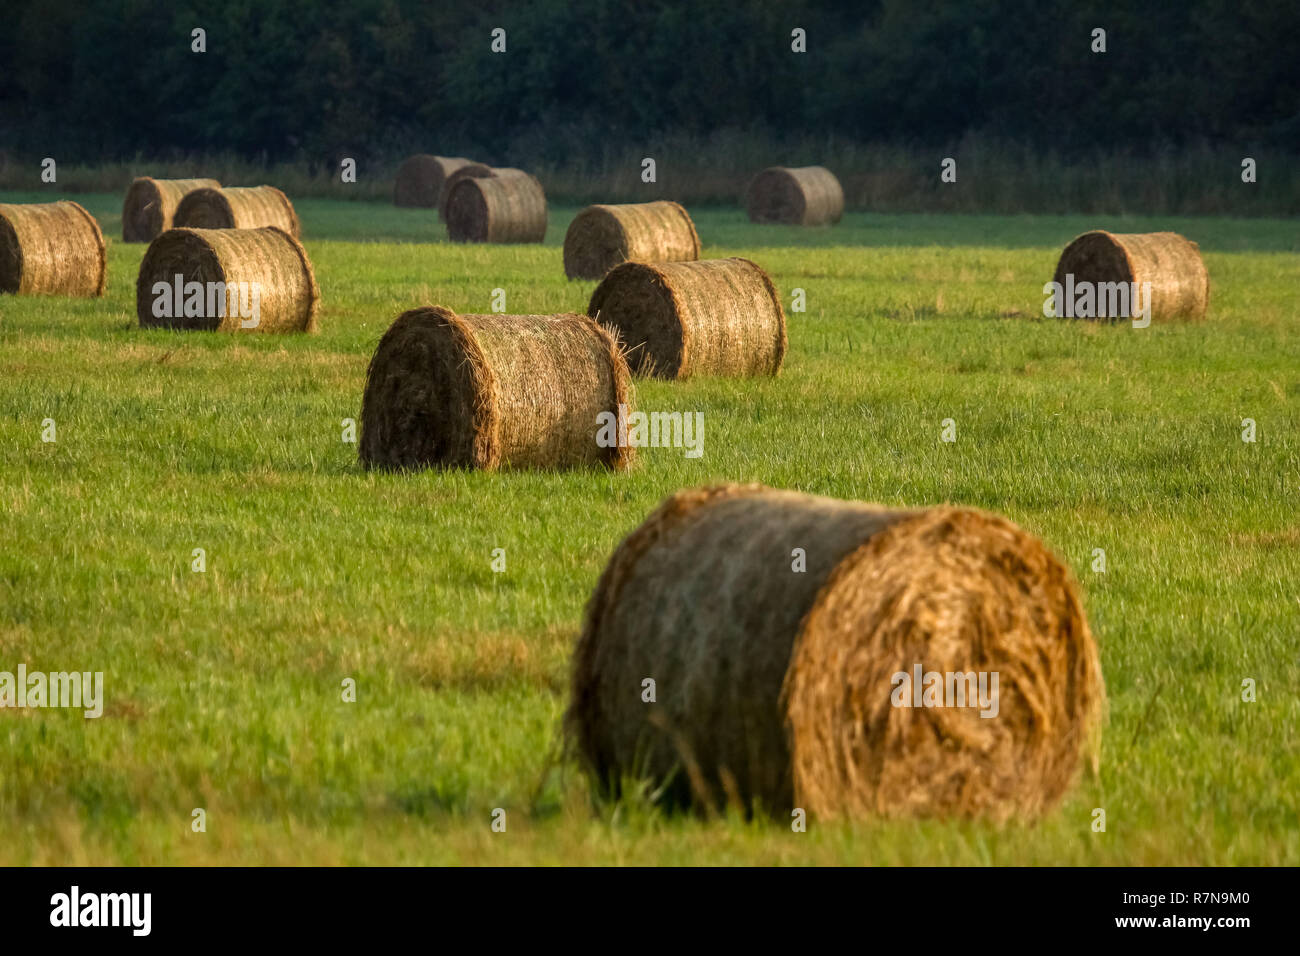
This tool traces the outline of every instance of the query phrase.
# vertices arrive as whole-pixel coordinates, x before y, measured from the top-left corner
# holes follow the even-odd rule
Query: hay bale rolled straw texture
[[[733,258],[675,263],[626,263],[611,270],[593,293],[587,312],[617,335],[636,374],[681,380],[695,375],[739,376],[776,375],[780,370],[787,347],[786,319],[779,295],[765,270],[747,259]]]
[[[140,326],[213,331],[316,332],[319,291],[311,263],[300,241],[278,227],[264,227],[255,229],[205,229],[176,228],[162,234],[146,250],[137,279],[137,313]],[[159,293],[154,290],[158,282],[174,288],[178,274],[182,279],[182,288],[195,281],[204,287],[202,315],[176,314],[175,301],[170,318],[154,314]],[[257,325],[245,327],[239,308],[241,292],[257,289]],[[222,283],[231,290],[229,299],[222,297],[219,286],[208,287],[209,283]]]
[[[124,200],[122,216],[123,240],[127,242],[150,242],[163,232],[173,227],[175,212],[182,199],[189,193],[200,188],[220,189],[220,183],[213,179],[202,179],[161,180],[148,177],[139,177],[134,180],[128,189]]]
[[[175,227],[202,229],[251,229],[272,226],[281,229],[295,238],[301,238],[300,222],[292,203],[284,193],[275,187],[263,185],[256,187],[243,187],[205,188],[192,191],[180,201],[173,218]]]
[[[0,204],[0,292],[15,294],[41,294],[84,297],[104,296],[106,282],[106,242],[97,221],[80,204],[70,201],[37,204]]]
[[[535,177],[520,170],[506,168],[494,170],[494,176],[462,179],[448,191],[445,217],[449,239],[462,242],[491,243],[530,243],[544,241],[547,223],[547,205],[543,187]]]
[[[394,187],[394,204],[400,207],[437,208],[447,179],[453,172],[474,161],[461,157],[445,157],[428,154],[416,154],[404,160],[397,170]]]
[[[1203,319],[1207,311],[1210,293],[1208,273],[1197,244],[1176,233],[1117,234],[1098,230],[1082,234],[1066,246],[1058,262],[1054,279],[1064,287],[1067,275],[1072,275],[1075,287],[1084,281],[1095,284],[1110,283],[1150,283],[1151,320]],[[1102,318],[1127,319],[1132,315],[1098,315]],[[1111,297],[1107,294],[1101,312],[1109,308]]]
[[[612,269],[626,261],[655,262],[694,261],[700,257],[700,241],[692,219],[680,204],[668,200],[649,203],[589,206],[578,213],[567,230],[563,254],[566,276],[571,279],[601,279]]]
[[[749,219],[755,223],[811,226],[838,223],[842,217],[844,208],[843,190],[837,178],[827,168],[816,166],[791,168],[777,166],[763,170],[752,179],[746,192],[746,203]]]
[[[611,336],[584,315],[461,315],[442,307],[421,307],[402,314],[381,339],[369,366],[363,400],[359,456],[365,468],[412,469],[424,467],[551,468],[601,465],[620,470],[631,464],[633,448],[601,446],[597,443],[598,417],[605,411],[617,416],[620,405],[631,406],[628,368]]]
[[[447,176],[443,183],[437,203],[439,218],[445,222],[447,200],[454,185],[461,180],[467,178],[490,178],[497,175],[498,171],[485,164],[474,162],[469,162],[456,169]],[[512,168],[505,168],[510,173],[521,172]]]
[[[789,820],[793,807],[822,818],[884,816],[1033,817],[1061,799],[1086,753],[1094,756],[1104,698],[1098,656],[1070,572],[1036,539],[1003,517],[961,508],[895,510],[749,485],[679,491],[618,546],[595,588],[572,660],[572,697],[565,719],[566,740],[601,793],[618,795],[625,780],[650,780],[670,805],[718,806],[729,802]],[[981,717],[980,707],[895,707],[896,673],[913,674],[916,666],[942,673],[998,672],[997,716]],[[794,548],[806,550],[806,571],[792,570]],[[655,680],[656,702],[641,699],[646,678]]]

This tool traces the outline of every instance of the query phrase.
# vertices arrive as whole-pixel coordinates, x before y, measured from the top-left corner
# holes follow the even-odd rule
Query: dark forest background
[[[641,156],[657,157],[662,188],[722,200],[734,176],[770,163],[834,162],[857,204],[899,200],[1002,208],[1010,198],[1059,187],[1058,205],[1077,205],[1098,192],[1150,189],[1149,202],[1173,208],[1243,202],[1231,190],[1245,155],[1260,161],[1259,185],[1242,209],[1300,211],[1300,19],[1296,0],[1088,3],[1041,0],[680,3],[574,0],[495,2],[236,0],[221,3],[45,0],[35,3],[0,0],[0,185],[12,188],[47,155],[88,181],[95,168],[140,170],[220,161],[301,172],[304,188],[337,180],[338,159],[352,156],[375,191],[405,153],[426,151],[551,172],[561,194],[620,193],[637,185]],[[957,156],[967,192],[938,192],[938,161]],[[507,30],[507,53],[489,52],[494,27]],[[790,51],[794,27],[806,29],[808,53]],[[1106,29],[1107,53],[1090,52],[1093,28]],[[206,29],[207,53],[191,53],[193,28]],[[1013,183],[978,192],[995,172]]]

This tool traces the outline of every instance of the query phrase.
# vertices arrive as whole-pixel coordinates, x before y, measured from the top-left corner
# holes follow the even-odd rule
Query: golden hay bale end
[[[1053,807],[1067,790],[1085,753],[1094,759],[1104,695],[1098,656],[1071,574],[1038,540],[1003,517],[953,506],[901,511],[747,484],[682,491],[670,497],[616,549],[591,596],[572,662],[572,697],[565,719],[566,740],[602,794],[617,795],[626,779],[651,781],[668,804],[708,808],[732,803],[788,820],[795,807],[821,818],[882,816],[1034,817]],[[998,674],[996,716],[984,717],[976,706],[910,706],[898,674],[914,675],[919,665],[924,673],[986,675],[987,699],[994,700],[992,674]],[[806,570],[794,571],[793,549],[803,549]],[[655,702],[643,701],[646,678],[654,680]]]
[[[173,227],[175,211],[180,202],[188,193],[201,188],[221,189],[220,183],[213,179],[196,179],[162,180],[139,176],[131,184],[124,199],[122,215],[123,240],[127,242],[150,242],[163,232]]]
[[[530,243],[544,241],[547,223],[547,205],[543,188],[536,177],[516,169],[497,169],[492,177],[462,179],[449,190],[445,216],[449,239],[461,242],[492,243]]]
[[[363,400],[359,456],[365,468],[404,469],[434,466],[494,469],[501,467],[543,468],[603,465],[620,470],[631,464],[633,448],[597,445],[598,415],[631,405],[628,368],[611,336],[585,315],[460,315],[443,307],[422,307],[403,313],[383,336],[369,365]]]
[[[628,262],[610,271],[593,293],[587,312],[617,335],[634,373],[679,380],[695,375],[739,376],[776,375],[780,370],[787,347],[786,319],[779,295],[766,271],[747,259],[733,258],[674,263]]]
[[[146,250],[137,279],[137,314],[140,326],[213,331],[316,332],[319,292],[312,265],[300,241],[276,226],[253,229],[206,229],[176,228],[162,234]],[[202,314],[176,314],[174,299],[171,317],[154,314],[159,295],[154,288],[159,282],[174,288],[178,274],[185,285],[196,281],[204,287]],[[245,328],[237,309],[238,293],[226,302],[217,291],[210,297],[208,283],[220,283],[234,289],[258,290],[258,324]]]
[[[456,169],[447,176],[442,185],[437,203],[439,217],[442,221],[446,221],[446,208],[447,200],[454,185],[462,179],[469,178],[490,178],[496,176],[498,171],[485,164],[476,162],[469,162]],[[506,168],[511,172],[522,172],[511,168]]]
[[[295,238],[301,238],[300,222],[292,203],[282,191],[274,187],[264,185],[256,187],[225,187],[217,189],[205,188],[192,191],[181,200],[172,219],[176,228],[212,229],[251,229],[272,226],[283,230]]]
[[[747,188],[746,203],[749,219],[755,223],[772,223],[811,226],[838,223],[842,217],[844,208],[843,190],[837,178],[826,168],[818,166],[792,168],[776,166],[763,170],[754,177]]]
[[[445,157],[428,154],[416,154],[404,160],[397,170],[394,187],[394,204],[399,207],[438,208],[447,178],[457,170],[474,161],[461,157]]]
[[[651,262],[694,261],[700,257],[700,239],[690,215],[679,203],[667,201],[656,201],[651,203],[588,206],[577,214],[566,232],[563,255],[566,276],[571,279],[600,279],[616,266],[628,261]]]
[[[1117,234],[1099,230],[1082,234],[1067,245],[1059,259],[1054,278],[1064,289],[1067,275],[1073,275],[1074,286],[1086,281],[1095,287],[1105,283],[1136,283],[1138,288],[1150,281],[1151,320],[1200,319],[1206,315],[1210,294],[1209,277],[1197,244],[1176,233]],[[1098,315],[1102,318],[1123,319],[1132,315]],[[1111,304],[1107,295],[1106,309]]]
[[[0,204],[0,292],[16,294],[41,294],[86,297],[103,296],[106,284],[106,243],[98,222],[80,204],[70,201],[36,204]]]

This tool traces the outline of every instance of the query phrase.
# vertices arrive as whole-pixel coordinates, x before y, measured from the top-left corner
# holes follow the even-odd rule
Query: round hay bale
[[[676,202],[656,201],[651,203],[588,206],[575,216],[566,233],[563,253],[566,276],[571,279],[601,279],[614,267],[628,261],[651,262],[695,261],[700,257],[700,241],[694,224],[686,209]]]
[[[363,401],[359,455],[364,468],[411,469],[424,467],[549,468],[603,465],[620,471],[631,463],[633,448],[597,445],[598,415],[630,405],[628,368],[612,337],[584,315],[459,315],[444,307],[422,307],[403,313],[383,336],[369,365]]]
[[[137,314],[140,326],[211,331],[316,332],[319,291],[310,260],[299,240],[277,226],[252,229],[203,229],[175,228],[160,235],[146,250],[137,279]],[[196,281],[204,287],[201,314],[184,315],[184,309],[177,310],[177,298],[190,298],[184,287]],[[183,278],[181,293],[171,299],[171,317],[154,314],[160,293],[154,290],[158,282],[175,289],[177,275]],[[240,292],[247,292],[250,300],[253,289],[257,291],[257,325],[245,327],[239,311]],[[235,290],[229,299],[222,298],[222,287],[217,282]]]
[[[40,294],[87,297],[104,296],[106,281],[106,243],[98,222],[79,203],[68,201],[37,204],[0,204],[0,292],[15,294]]]
[[[178,205],[173,218],[174,227],[200,229],[251,229],[272,226],[283,230],[296,239],[301,237],[301,227],[292,203],[284,193],[275,187],[263,185],[258,187],[201,188],[188,193]]]
[[[566,740],[601,793],[617,796],[624,780],[649,780],[669,804],[709,808],[731,803],[786,819],[796,807],[820,818],[884,816],[1035,817],[1057,804],[1087,753],[1094,758],[1104,694],[1098,657],[1070,572],[1034,537],[997,515],[956,507],[902,511],[745,484],[683,491],[671,496],[615,550],[595,589],[572,661],[572,698],[565,718]],[[923,706],[899,680],[921,671],[973,675],[975,706],[963,706],[956,680],[949,706]],[[996,716],[982,717],[978,683],[981,672]],[[654,680],[655,702],[643,701],[646,678]],[[795,548],[804,549],[805,572],[794,570]]]
[[[449,238],[454,241],[484,243],[530,243],[544,241],[547,223],[547,206],[544,191],[536,177],[515,168],[495,169],[492,177],[460,179],[448,192],[445,216]]]
[[[474,161],[461,157],[444,157],[428,154],[416,154],[404,160],[397,170],[394,187],[394,204],[400,207],[435,208],[439,206],[446,180],[454,171]]]
[[[1152,320],[1203,319],[1207,311],[1210,293],[1209,277],[1197,244],[1176,233],[1117,234],[1098,230],[1082,234],[1067,245],[1059,259],[1054,278],[1065,289],[1067,275],[1073,275],[1073,286],[1085,281],[1095,286],[1105,283],[1137,283],[1139,291],[1144,283],[1150,282]],[[1107,294],[1097,313],[1109,310],[1111,296]],[[1101,318],[1130,319],[1131,315],[1097,315]],[[1129,311],[1133,311],[1132,298],[1126,295]]]
[[[755,223],[773,223],[809,226],[839,223],[844,209],[844,194],[838,179],[826,168],[818,166],[792,168],[776,166],[766,169],[756,175],[747,188],[746,203],[749,219]]]
[[[587,312],[617,335],[635,374],[680,380],[695,375],[738,376],[777,375],[787,348],[786,319],[778,292],[764,269],[746,259],[732,258],[674,263],[627,262],[609,272],[594,292]]]
[[[124,242],[150,242],[163,232],[173,227],[173,221],[177,206],[188,193],[201,188],[221,189],[220,183],[213,179],[201,179],[160,180],[147,177],[140,177],[135,179],[128,189],[124,200],[122,216],[123,238]]]
[[[452,171],[444,181],[438,199],[439,218],[445,222],[446,218],[446,202],[451,190],[458,181],[467,178],[490,178],[497,175],[497,171],[485,164],[474,162],[469,162]]]

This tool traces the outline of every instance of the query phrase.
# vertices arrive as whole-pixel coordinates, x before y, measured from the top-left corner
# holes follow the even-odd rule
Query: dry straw
[[[97,221],[79,204],[69,201],[39,204],[0,204],[0,292],[16,294],[43,294],[67,296],[103,296],[106,283],[106,242]]]
[[[809,226],[839,223],[844,209],[844,194],[838,179],[826,168],[818,166],[792,168],[776,166],[766,169],[756,175],[750,183],[746,195],[746,204],[750,221],[757,223],[773,223]]]
[[[238,313],[239,294],[233,294],[224,318],[207,306],[207,283],[222,283],[237,290],[240,282],[258,290],[259,322],[245,331],[270,332],[316,332],[319,292],[312,266],[301,243],[282,229],[265,227],[254,229],[226,229],[204,230],[177,228],[164,233],[150,245],[143,258],[137,280],[137,314],[141,327],[167,327],[190,330],[240,331],[244,321]],[[177,274],[183,277],[183,283],[199,282],[205,288],[203,316],[158,317],[154,314],[156,282],[174,286]]]
[[[579,212],[567,229],[563,253],[566,276],[571,279],[600,279],[613,268],[627,261],[650,262],[692,261],[700,258],[700,241],[693,222],[687,211],[676,202],[659,201],[647,203],[616,205],[592,205]]]
[[[404,160],[397,170],[394,188],[394,204],[400,207],[437,208],[447,179],[454,171],[474,161],[460,157],[444,157],[427,154],[416,154]]]
[[[173,227],[175,212],[182,199],[189,193],[200,188],[220,189],[220,183],[213,179],[201,179],[160,180],[147,177],[139,177],[133,181],[125,196],[122,214],[123,238],[125,242],[150,242],[163,232]]]
[[[211,229],[250,229],[271,226],[279,228],[296,238],[301,238],[300,223],[291,201],[277,188],[265,185],[257,187],[202,188],[192,191],[181,200],[174,214],[174,226],[180,228]]]
[[[497,169],[491,177],[461,179],[448,192],[445,215],[449,239],[455,241],[485,243],[527,243],[544,241],[547,222],[547,206],[543,187],[534,176],[517,169]]]
[[[796,807],[822,819],[878,816],[1034,818],[1054,806],[1067,790],[1085,754],[1095,759],[1104,694],[1098,657],[1071,574],[1037,539],[1002,517],[967,509],[893,510],[746,484],[682,491],[666,500],[613,554],[587,606],[584,629],[572,659],[572,699],[565,719],[566,739],[602,794],[617,796],[627,780],[649,780],[669,805],[708,809],[730,804],[788,819]],[[925,671],[999,674],[997,716],[982,718],[980,706],[895,707],[896,673],[913,674],[918,663]],[[793,571],[793,549],[803,549],[806,571]],[[643,701],[646,678],[654,680],[655,702]]]
[[[454,185],[461,180],[467,178],[492,178],[502,171],[510,173],[520,172],[509,167],[504,170],[497,170],[485,164],[476,162],[469,162],[457,168],[446,177],[441,188],[438,201],[439,218],[445,222],[447,200]]]
[[[1067,245],[1059,260],[1054,279],[1064,287],[1066,274],[1072,274],[1075,287],[1081,282],[1100,283],[1137,283],[1139,290],[1143,283],[1150,282],[1151,320],[1200,319],[1205,317],[1210,297],[1209,277],[1197,244],[1176,233],[1116,234],[1098,230],[1084,233]],[[1131,316],[1105,316],[1117,319]]]
[[[634,373],[679,380],[696,375],[743,376],[778,374],[787,348],[785,316],[778,293],[766,271],[747,259],[732,258],[674,263],[625,263],[609,272],[593,294],[587,311],[618,336]]]
[[[628,369],[611,336],[584,315],[459,315],[443,307],[422,307],[403,313],[383,336],[370,363],[363,400],[359,455],[365,468],[410,469],[432,466],[484,468],[549,468],[603,465],[620,470],[630,465],[633,448],[598,446],[599,414],[630,406]]]

